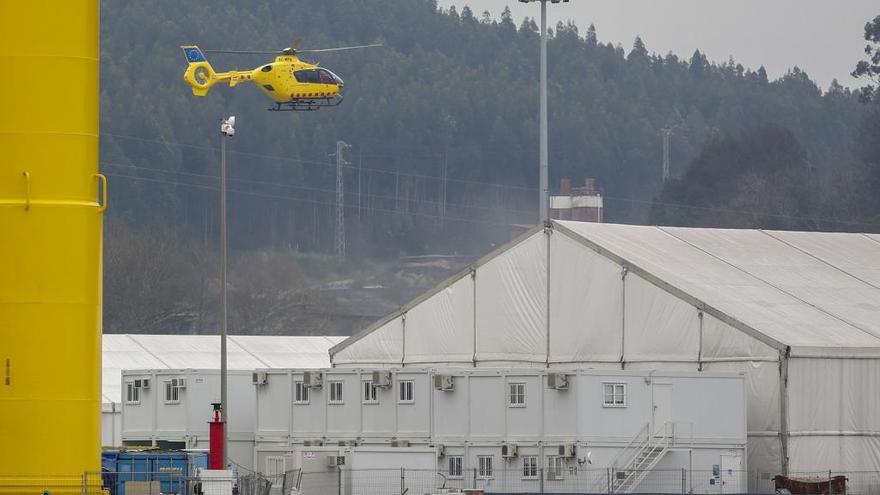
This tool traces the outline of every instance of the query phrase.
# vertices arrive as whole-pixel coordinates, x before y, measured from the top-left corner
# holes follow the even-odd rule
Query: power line
[[[195,188],[215,191],[219,191],[219,187],[209,185],[188,183],[169,180],[150,178],[123,174],[112,172],[108,172],[106,176],[119,178]],[[261,192],[245,191],[233,189],[227,189],[228,193],[301,202],[327,206],[335,206],[335,202],[327,202],[314,199],[263,193]],[[454,217],[446,216],[445,219],[462,222],[506,226],[516,225],[516,224],[471,218]],[[408,215],[420,216],[430,218],[439,219],[439,216],[420,212],[409,212]],[[400,212],[394,210],[374,207],[372,210],[392,214],[400,214]],[[348,208],[353,208],[357,206],[346,203],[344,206]]]
[[[667,206],[685,209],[723,213],[729,213],[823,223],[830,225],[880,227],[878,223],[838,220],[826,218],[809,217],[713,207],[680,204],[602,195],[604,199],[638,204]],[[217,147],[194,145],[164,140],[157,140],[111,133],[101,133],[105,135],[157,144],[177,146],[214,151],[220,151]],[[327,162],[313,161],[280,156],[230,150],[228,153],[299,163],[329,167],[335,167],[335,165]],[[446,177],[445,181],[533,192],[538,189],[523,186],[505,185],[479,181]],[[410,173],[402,173],[390,170],[362,167],[364,171],[393,175],[443,181],[445,177]],[[336,190],[316,188],[308,186],[289,185],[242,179],[229,179],[239,182],[270,185],[332,193]],[[211,178],[217,178],[217,176],[174,171],[129,165],[123,165],[143,169]],[[445,203],[449,206],[497,211],[496,208],[468,205]],[[394,199],[393,197],[374,194],[365,196],[382,199]],[[534,213],[526,210],[504,210],[515,213]],[[428,200],[420,200],[419,202],[437,204],[442,203]],[[385,210],[374,208],[374,210],[399,213],[394,210]],[[454,220],[470,221],[467,219],[448,217]],[[346,167],[357,171],[357,167],[349,166]],[[432,214],[434,218],[443,218]],[[423,216],[428,214],[417,213]]]
[[[180,175],[207,179],[218,180],[220,176],[208,174],[203,174],[142,166],[131,164],[122,164],[107,162],[102,162],[102,166],[106,166],[116,168],[125,168]],[[285,184],[277,182],[265,181],[249,179],[229,178],[229,182],[236,182],[246,184],[280,187],[294,189],[335,194],[336,190],[296,184]],[[476,205],[469,205],[458,203],[452,203],[446,202],[445,205],[463,209],[474,209],[492,211],[498,211],[498,208]],[[395,196],[384,195],[375,193],[363,195],[376,199],[397,200]],[[443,202],[426,199],[420,199],[415,202],[442,206]],[[511,209],[505,209],[504,211],[515,213],[532,214],[533,212],[529,210]]]
[[[282,156],[240,151],[228,150],[228,154],[234,154],[303,164],[335,168],[335,164],[327,162],[294,158]],[[217,147],[181,143],[172,141],[151,139],[111,133],[101,133],[104,135],[150,143],[199,149],[210,151],[220,151]],[[506,189],[514,189],[524,191],[535,191],[538,189],[526,186],[509,185],[466,179],[446,177],[446,181]],[[400,173],[403,176],[441,181],[444,177],[424,174],[410,173]],[[391,170],[366,167],[361,170],[392,175],[399,173]],[[344,168],[356,169],[356,167],[348,166]]]

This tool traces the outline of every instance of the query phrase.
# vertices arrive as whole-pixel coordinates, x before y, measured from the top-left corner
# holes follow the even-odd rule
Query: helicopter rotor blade
[[[237,54],[259,54],[263,55],[267,54],[270,55],[279,53],[279,51],[252,50],[230,50],[208,49],[201,50],[206,53],[214,53]]]
[[[338,47],[334,48],[312,49],[307,49],[297,50],[298,53],[314,53],[329,52],[350,50],[357,49],[376,47],[380,47],[385,45],[381,44],[360,45],[356,46]]]

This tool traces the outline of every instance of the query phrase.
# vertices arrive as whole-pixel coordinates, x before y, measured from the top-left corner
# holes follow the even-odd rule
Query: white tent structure
[[[121,444],[121,431],[122,369],[217,369],[220,363],[220,338],[214,335],[157,335],[135,334],[104,334],[102,340],[102,445],[116,446]],[[258,368],[321,368],[329,365],[328,348],[342,341],[344,337],[306,336],[229,336],[227,344],[228,367],[232,370],[252,370]]]
[[[554,221],[547,228],[537,227],[397,311],[330,350],[333,366],[496,366],[515,365],[564,368],[667,369],[743,372],[748,380],[748,465],[755,481],[780,473],[880,470],[880,235],[653,227]]]

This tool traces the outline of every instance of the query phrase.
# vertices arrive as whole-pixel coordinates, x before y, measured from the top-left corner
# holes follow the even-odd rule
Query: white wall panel
[[[811,431],[846,434],[880,432],[880,359],[840,359],[792,358],[789,365],[790,427],[792,432]]]
[[[469,376],[469,410],[468,417],[470,421],[470,437],[475,440],[486,439],[496,440],[505,436],[505,425],[504,418],[506,417],[505,392],[502,386],[503,380],[501,376]]]
[[[648,282],[637,275],[631,273],[625,277],[625,308],[624,361],[696,361],[698,356],[700,323],[697,309],[689,304]]]
[[[344,348],[334,356],[333,363],[343,365],[352,363],[365,365],[388,364],[386,365],[400,364],[403,358],[403,317],[398,316],[366,335],[355,343]]]
[[[738,362],[726,362],[704,363],[704,371],[721,371],[742,373],[745,377],[748,392],[747,409],[748,414],[747,421],[750,432],[778,432],[780,427],[780,407],[779,364],[774,362],[742,361]]]
[[[621,267],[607,258],[591,250],[564,234],[555,231],[550,240],[550,362],[618,362],[621,355],[622,297]]]
[[[430,392],[431,388],[430,377],[427,373],[408,373],[405,369],[396,373],[395,387],[393,391],[393,400],[396,404],[397,428],[398,436],[402,438],[421,437],[427,438],[430,434],[431,399]],[[401,380],[409,380],[413,382],[413,401],[409,403],[400,402],[400,395],[399,385]]]
[[[474,350],[474,282],[469,274],[439,291],[426,300],[418,304],[406,313],[405,331],[406,363],[436,362],[438,355],[447,363],[454,362],[472,363]]]
[[[734,358],[769,359],[778,360],[779,354],[777,350],[731,326],[708,314],[704,314],[702,326],[702,343],[701,358],[706,360]]]
[[[512,374],[506,377],[499,377],[499,384],[505,391],[504,403],[506,410],[506,438],[511,441],[522,440],[538,441],[541,437],[542,427],[541,417],[543,406],[543,376],[519,376]],[[510,407],[509,400],[509,387],[510,383],[523,383],[525,387],[525,405],[521,407]]]
[[[475,284],[477,301],[477,359],[491,361],[525,361],[542,362],[546,360],[547,258],[547,236],[541,231],[487,262],[477,269]]]
[[[857,493],[865,493],[866,482],[872,482],[875,490],[880,484],[880,478],[876,474],[877,467],[880,463],[880,439],[876,436],[829,436],[795,436],[790,439],[790,470],[794,473],[799,473],[837,471],[863,471],[863,473],[853,473],[849,475],[848,492]],[[864,471],[873,471],[873,473],[864,473]]]

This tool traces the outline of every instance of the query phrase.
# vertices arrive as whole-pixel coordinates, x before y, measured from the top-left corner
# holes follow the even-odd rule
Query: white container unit
[[[543,477],[562,491],[606,490],[609,482],[635,485],[622,487],[623,491],[680,490],[682,486],[701,492],[732,492],[745,488],[746,401],[744,376],[738,374],[635,370],[629,371],[459,368],[438,370],[404,368],[389,370],[335,368],[319,370],[266,370],[256,390],[256,467],[260,470],[266,454],[273,452],[290,455],[290,468],[301,467],[302,451],[313,452],[319,447],[340,452],[346,448],[382,447],[402,451],[430,447],[436,452],[438,470],[460,483],[496,489],[529,490]],[[375,455],[371,469],[403,467],[392,457]],[[648,446],[657,448],[657,458],[636,462]],[[639,470],[647,473],[637,479],[608,479]]]
[[[209,449],[209,423],[213,414],[211,403],[220,403],[220,370],[164,369],[160,370],[122,370],[122,419],[121,436],[123,445],[152,445],[169,448]],[[255,393],[250,371],[230,370],[228,376],[230,421],[227,426],[230,463],[252,470],[254,447],[254,421]]]

